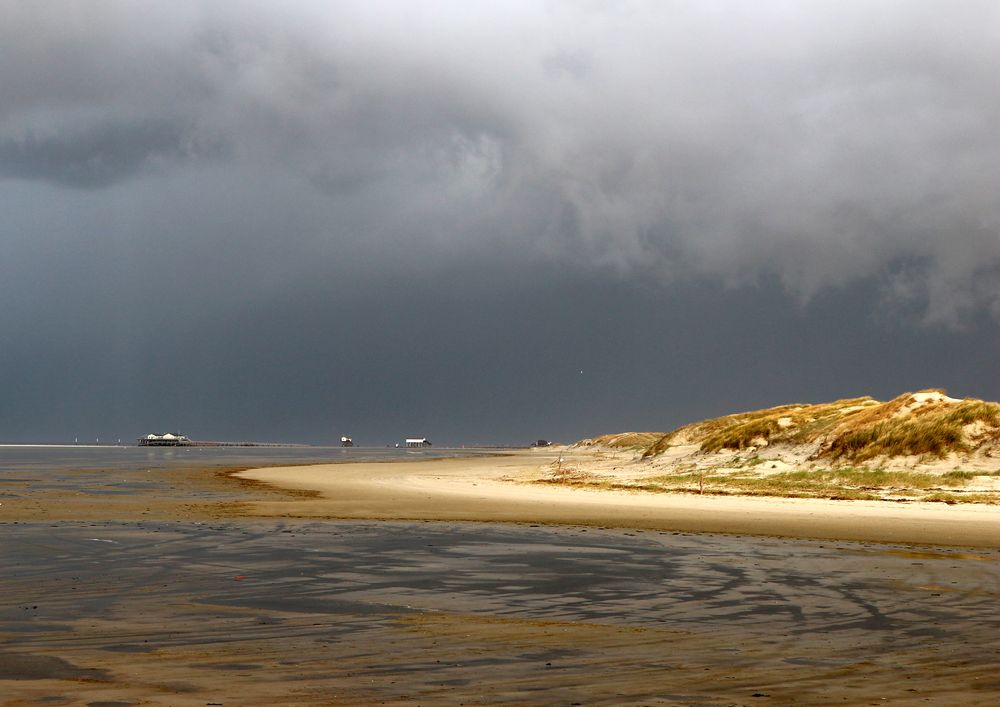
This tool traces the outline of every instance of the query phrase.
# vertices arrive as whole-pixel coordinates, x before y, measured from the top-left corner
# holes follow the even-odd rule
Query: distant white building
[[[424,447],[428,447],[432,446],[431,442],[425,438],[407,438],[405,441],[405,446],[409,448]]]
[[[187,437],[182,435],[169,433],[161,434],[153,434],[152,433],[137,439],[138,446],[181,446],[191,444],[191,440]]]

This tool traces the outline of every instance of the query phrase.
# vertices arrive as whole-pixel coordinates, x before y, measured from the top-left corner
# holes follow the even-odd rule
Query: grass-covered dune
[[[576,447],[588,447],[615,459],[612,473],[605,473],[601,464],[558,470],[551,481],[652,491],[684,491],[762,495],[993,502],[1000,500],[1000,404],[976,399],[954,399],[938,388],[903,394],[885,403],[866,397],[816,404],[794,404],[724,416],[689,424],[667,433],[618,433],[580,441]]]
[[[680,445],[697,445],[700,452],[760,450],[778,446],[810,448],[809,459],[859,463],[881,458],[924,456],[943,458],[949,455],[1000,454],[1000,404],[974,399],[951,399],[943,390],[931,389],[902,395],[888,402],[880,402],[869,397],[854,398],[819,404],[795,404],[729,415],[689,424],[667,433],[619,433],[583,440],[579,445],[640,450],[643,457],[654,457]]]

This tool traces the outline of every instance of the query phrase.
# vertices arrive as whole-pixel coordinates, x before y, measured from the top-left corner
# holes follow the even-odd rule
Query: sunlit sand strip
[[[580,524],[667,530],[894,543],[1000,548],[1000,510],[997,506],[929,503],[904,503],[760,497],[728,497],[586,489],[530,483],[544,476],[542,466],[555,460],[555,454],[533,453],[484,458],[378,463],[356,463],[258,469],[239,472],[237,476],[285,488],[319,493],[318,497],[278,501],[256,502],[241,505],[241,512],[264,516]]]

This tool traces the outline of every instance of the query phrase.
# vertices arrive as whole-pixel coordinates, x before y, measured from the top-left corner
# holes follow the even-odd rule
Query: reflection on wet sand
[[[174,704],[237,703],[688,703],[992,703],[1000,686],[995,670],[1000,644],[996,609],[1000,553],[907,547],[585,528],[440,523],[308,522],[113,522],[10,523],[3,527],[0,627],[6,646],[0,657],[0,692],[21,703],[137,702],[143,700]]]

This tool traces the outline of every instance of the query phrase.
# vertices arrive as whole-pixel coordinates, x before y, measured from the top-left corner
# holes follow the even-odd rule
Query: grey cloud
[[[141,174],[163,160],[172,160],[182,157],[185,152],[183,132],[175,125],[167,123],[118,124],[107,122],[74,134],[61,133],[44,137],[30,133],[20,138],[8,138],[0,142],[0,177],[46,181],[67,186],[83,188],[100,188]]]
[[[407,379],[411,344],[463,372],[465,393],[476,387],[475,367],[451,351],[473,352],[499,371],[492,394],[536,405],[517,385],[531,358],[486,329],[491,319],[548,362],[532,382],[554,396],[574,383],[557,364],[589,348],[630,361],[666,393],[678,378],[658,378],[659,350],[694,378],[700,360],[725,369],[729,330],[786,367],[794,362],[746,326],[770,327],[766,313],[785,307],[769,337],[796,341],[803,319],[817,317],[810,346],[836,346],[821,327],[844,328],[851,347],[884,357],[867,375],[840,350],[835,369],[870,384],[880,371],[901,385],[949,382],[916,380],[924,359],[907,360],[908,377],[891,377],[891,356],[907,356],[920,337],[899,336],[883,346],[863,341],[900,322],[934,332],[956,327],[968,373],[958,383],[988,379],[996,364],[974,358],[976,347],[995,351],[1000,309],[1000,107],[994,83],[1000,6],[988,1],[884,0],[796,3],[773,2],[483,3],[305,2],[288,6],[262,1],[45,3],[0,0],[0,297],[0,325],[24,333],[15,368],[31,368],[32,350],[59,341],[46,355],[62,367],[68,330],[126,405],[148,362],[211,369],[224,356],[247,358],[218,387],[228,396],[253,380],[252,354],[284,364],[301,355],[301,370],[320,375],[325,360],[310,353],[313,342],[346,370],[378,360],[394,391]],[[613,338],[645,341],[643,354],[617,353],[592,341],[592,322]],[[408,319],[421,305],[456,324],[431,336]],[[328,381],[327,395],[349,386],[354,407],[370,406],[360,387]],[[927,371],[946,371],[950,344],[939,342]],[[306,398],[308,378],[262,364],[275,379],[290,375]],[[106,369],[91,331],[115,342]],[[165,332],[148,313],[166,309],[177,315]],[[616,399],[611,382],[579,405]],[[346,320],[362,345],[349,344],[336,323]],[[817,386],[816,395],[878,392]],[[296,344],[295,354],[279,350],[274,330]],[[665,333],[673,327],[693,342],[689,351]],[[740,362],[739,371],[753,377],[758,363]],[[813,351],[802,358],[819,366],[827,359]],[[127,372],[128,385],[115,380],[113,365]],[[536,319],[525,291],[541,301]]]
[[[103,3],[89,34],[24,12],[5,28],[5,40],[30,36],[34,46],[52,45],[57,67],[40,55],[30,73],[7,63],[3,81],[19,87],[4,104],[0,164],[4,175],[83,186],[106,185],[140,172],[155,156],[234,161],[245,169],[291,169],[329,193],[369,192],[393,201],[403,223],[432,222],[442,243],[475,238],[459,226],[468,210],[489,213],[497,228],[521,237],[523,247],[581,267],[652,270],[667,278],[694,271],[737,284],[775,273],[792,293],[806,301],[820,290],[891,270],[897,261],[921,262],[915,276],[930,319],[957,321],[971,308],[994,306],[1000,225],[1000,147],[995,137],[1000,109],[988,68],[998,59],[993,28],[1000,20],[996,4],[880,1],[787,7],[778,3],[733,3],[721,11],[699,3],[638,3],[616,10],[572,3],[497,11],[431,4],[417,11],[390,3],[303,5],[284,18],[262,5],[221,3],[204,12],[194,3],[148,10],[125,3]],[[34,121],[56,126],[45,138],[19,137],[16,129]],[[956,283],[975,279],[986,284],[954,295]],[[83,130],[72,123],[80,110],[93,122]],[[136,116],[123,129],[120,113]]]

